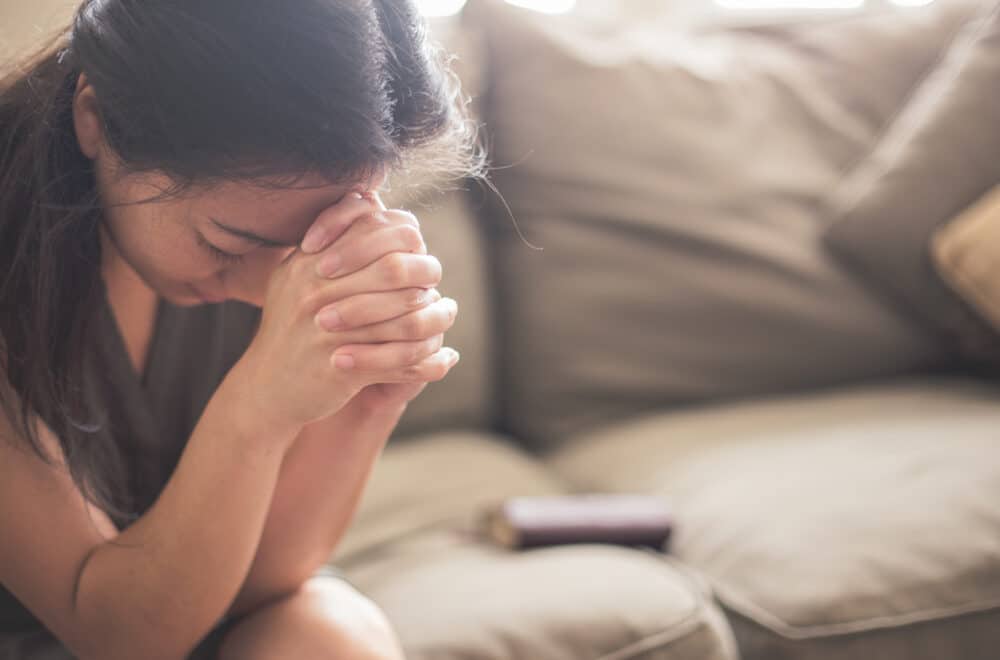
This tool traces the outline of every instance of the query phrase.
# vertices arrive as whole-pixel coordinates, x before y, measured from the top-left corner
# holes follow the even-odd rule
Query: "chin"
[[[172,305],[180,307],[192,307],[210,304],[194,296],[179,296],[172,294],[165,294],[161,296]]]
[[[192,307],[210,304],[188,286],[179,286],[166,289],[158,289],[158,295],[174,306],[185,307]]]

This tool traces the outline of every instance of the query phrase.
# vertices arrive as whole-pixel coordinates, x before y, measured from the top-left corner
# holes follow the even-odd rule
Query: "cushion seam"
[[[916,98],[928,83],[934,73],[938,71],[960,43],[965,43],[966,39],[960,40],[968,27],[988,16],[993,9],[988,5],[960,23],[950,34],[931,62],[923,70],[904,95],[901,102],[887,118],[875,135],[868,147],[844,169],[844,181],[849,181],[866,162],[870,161],[905,111],[912,106]],[[977,28],[973,35],[966,36],[967,40],[972,41],[980,34]],[[834,191],[842,190],[842,186],[838,185]],[[836,199],[836,193],[829,199]],[[836,224],[836,218],[830,224]]]
[[[705,593],[704,581],[696,582],[690,568],[684,566],[667,556],[662,556],[664,560],[674,568],[677,575],[681,576],[692,592],[694,601],[690,612],[681,619],[663,629],[640,638],[614,651],[599,656],[596,660],[629,660],[649,651],[666,648],[681,639],[686,639],[694,632],[705,626],[705,622],[701,618],[700,614],[706,611],[709,604],[709,595]]]
[[[718,599],[730,608],[767,629],[785,638],[798,640],[840,636],[895,628],[953,618],[996,610],[1000,610],[1000,597],[991,598],[961,605],[916,610],[905,614],[878,616],[838,623],[799,626],[793,625],[773,614],[750,599],[742,596],[735,590],[718,585],[715,580],[711,580]]]

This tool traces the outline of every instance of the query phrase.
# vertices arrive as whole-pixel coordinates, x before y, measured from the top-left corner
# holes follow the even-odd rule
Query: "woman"
[[[377,456],[410,400],[454,366],[458,354],[441,345],[454,320],[457,304],[436,292],[441,264],[427,252],[414,216],[382,206],[377,192],[389,173],[421,164],[452,174],[482,175],[483,160],[453,75],[427,38],[411,0],[89,0],[58,43],[10,73],[0,86],[0,453],[0,658],[240,658],[402,658],[399,641],[381,610],[323,565],[346,528]]]

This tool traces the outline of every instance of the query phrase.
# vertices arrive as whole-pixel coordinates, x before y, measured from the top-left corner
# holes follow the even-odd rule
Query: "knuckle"
[[[427,330],[427,323],[424,317],[419,314],[411,314],[404,319],[404,331],[410,336],[421,336]]]
[[[380,266],[383,277],[391,284],[400,284],[404,282],[406,278],[407,270],[406,262],[400,253],[392,253],[384,257],[380,261]]]
[[[419,367],[415,365],[411,365],[403,368],[401,374],[404,379],[409,380],[417,380],[421,378],[421,371]]]
[[[312,314],[325,305],[328,297],[324,295],[323,289],[315,287],[308,287],[304,295],[299,298],[299,302],[300,308],[306,313]]]
[[[397,230],[401,236],[404,247],[411,250],[420,250],[424,245],[424,241],[422,235],[417,228],[407,224],[399,226]]]
[[[410,226],[414,227],[414,228],[419,230],[420,224],[415,214],[409,211],[401,209],[398,209],[394,212],[396,213]]]
[[[424,348],[422,344],[418,342],[410,346],[408,352],[408,363],[416,363],[420,361],[425,357],[424,352]]]

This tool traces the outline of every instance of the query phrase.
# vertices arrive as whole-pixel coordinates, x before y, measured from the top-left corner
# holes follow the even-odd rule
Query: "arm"
[[[116,536],[109,518],[84,503],[63,465],[54,436],[40,424],[44,445],[61,463],[52,467],[13,443],[12,427],[3,420],[0,431],[0,579],[78,658],[103,660],[144,658],[176,660],[186,656],[222,615],[249,570],[284,454],[299,429],[245,426],[235,427],[231,422],[243,410],[233,374],[220,387],[197,424],[175,472],[149,512]]]
[[[329,558],[353,517],[364,491],[364,487],[387,440],[406,408],[405,402],[369,411],[352,402],[336,414],[304,427],[282,463],[279,480],[267,519],[264,531],[248,576],[229,614],[239,615],[255,608],[261,603],[294,590]]]
[[[365,387],[334,415],[305,426],[283,463],[276,494],[251,571],[229,613],[241,615],[265,601],[293,592],[330,556],[353,517],[374,464],[409,402],[423,390],[429,380],[439,380],[454,363],[449,363],[445,369],[435,370],[429,377],[406,383],[392,378]],[[434,349],[441,347],[442,333],[452,325],[455,314],[433,309],[442,296],[433,288],[421,302],[412,303],[412,293],[405,289],[337,298],[334,306],[344,322],[334,336],[338,344],[363,361],[373,358],[372,347],[390,340],[435,340]],[[399,244],[398,236],[370,242],[371,225],[366,229],[364,223],[348,224],[357,214],[326,213],[318,218],[313,228],[325,229],[330,253],[340,253],[344,263],[343,272],[351,272],[399,249],[426,256],[426,246],[417,233],[415,242]],[[361,201],[359,211],[383,211],[375,229],[418,223],[410,213],[389,211],[374,191]],[[418,285],[436,284],[441,275],[432,273],[432,282],[411,282]],[[313,250],[319,252],[324,245],[313,244]]]
[[[174,472],[151,508],[118,536],[109,518],[85,503],[63,464],[48,465],[22,447],[13,426],[0,419],[0,581],[81,660],[150,659],[177,660],[185,656],[222,616],[239,591],[256,553],[285,455],[304,426],[334,415],[351,401],[378,398],[357,396],[367,391],[379,393],[443,378],[453,363],[439,341],[409,342],[364,331],[329,335],[315,319],[321,305],[379,291],[391,304],[360,305],[360,312],[427,304],[412,298],[412,289],[434,286],[440,281],[440,263],[421,254],[394,254],[359,271],[324,282],[317,272],[317,258],[297,251],[286,256],[268,280],[261,320],[251,345],[219,386],[194,430]],[[415,319],[442,328],[442,319],[454,316],[454,305],[428,306]],[[61,460],[58,439],[39,423],[40,436],[53,458]],[[354,364],[342,366],[331,361],[331,351],[352,354]],[[362,205],[361,199],[350,199],[334,215]],[[385,230],[384,224],[371,222],[366,229]],[[414,233],[395,237],[408,240],[412,248]],[[390,291],[401,286],[404,296]]]

